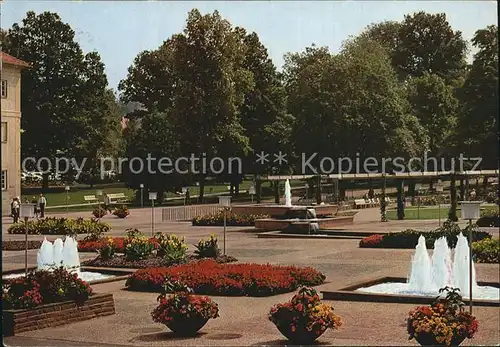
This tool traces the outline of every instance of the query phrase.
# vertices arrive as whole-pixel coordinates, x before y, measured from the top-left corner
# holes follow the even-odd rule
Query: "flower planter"
[[[447,342],[443,342],[441,343],[437,342],[435,336],[431,334],[425,333],[419,333],[421,334],[415,336],[415,339],[420,345],[425,346],[445,346]],[[465,336],[454,336],[451,341],[451,346],[458,346],[465,340]]]
[[[301,329],[299,328],[292,332],[289,326],[277,326],[278,330],[289,340],[294,344],[309,345],[322,335],[327,329],[316,329],[312,331],[307,331],[305,328]]]
[[[3,336],[11,336],[23,332],[58,326],[70,323],[91,319],[97,317],[111,315],[115,313],[113,294],[94,294],[86,301],[79,306],[73,301],[68,301],[43,305],[28,309],[3,310]]]
[[[181,317],[173,320],[165,324],[175,335],[182,336],[195,336],[198,332],[209,320],[204,318],[198,317]]]

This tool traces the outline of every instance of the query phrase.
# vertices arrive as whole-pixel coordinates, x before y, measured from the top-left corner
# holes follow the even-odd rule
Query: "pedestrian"
[[[38,202],[35,195],[32,199],[30,203],[34,205],[34,209],[35,217],[38,218],[39,213],[39,209]]]
[[[14,221],[14,223],[18,223],[20,214],[20,202],[19,197],[15,197],[12,204],[12,214]]]
[[[187,206],[188,205],[190,205],[190,192],[188,187],[186,190],[185,197]]]
[[[42,192],[38,200],[38,204],[40,209],[40,218],[44,218],[45,216],[45,208],[47,203],[46,199],[43,194]]]

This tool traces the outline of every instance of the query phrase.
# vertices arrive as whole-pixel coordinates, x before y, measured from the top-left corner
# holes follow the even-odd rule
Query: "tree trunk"
[[[236,182],[234,188],[234,193],[237,197],[239,194],[239,190],[240,186],[239,182]]]
[[[317,177],[316,192],[316,203],[319,204],[320,204],[322,199],[321,198],[321,176],[318,175]]]
[[[404,212],[405,199],[404,196],[404,181],[403,180],[399,181],[398,180],[397,189],[397,210],[398,220],[404,220],[405,215]]]
[[[256,182],[256,201],[257,203],[261,203],[262,193],[261,191],[262,187],[262,183],[260,179],[261,178],[257,178],[255,182]]]
[[[44,173],[42,176],[42,192],[45,193],[46,193],[49,187],[49,173]]]
[[[412,200],[412,205],[414,204],[416,192],[415,185],[416,185],[415,181],[410,181],[408,184],[408,195],[410,195]]]
[[[483,190],[485,191],[485,195],[487,192],[488,178],[489,177],[485,176],[483,178]]]
[[[273,181],[274,189],[274,191],[275,203],[278,204],[280,203],[280,198],[279,185],[279,181]]]
[[[465,200],[465,190],[466,192],[465,185],[465,181],[463,177],[461,178],[460,179],[460,198],[462,201]]]
[[[204,203],[203,202],[204,195],[205,183],[205,177],[204,175],[200,177],[199,186],[199,195],[198,199],[200,204]]]
[[[450,196],[451,204],[448,216],[448,219],[452,221],[456,221],[458,220],[456,212],[457,206],[456,184],[456,179],[454,175],[453,174],[450,178]]]

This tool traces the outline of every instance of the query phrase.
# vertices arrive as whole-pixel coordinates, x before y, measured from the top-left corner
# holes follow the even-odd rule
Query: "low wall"
[[[276,218],[283,217],[287,212],[289,210],[295,207],[306,208],[310,208],[315,209],[317,216],[334,216],[338,211],[338,205],[325,205],[303,206],[299,206],[289,207],[282,205],[233,205],[231,208],[233,213],[238,214],[258,214],[262,215],[264,214],[269,215]]]
[[[90,319],[102,316],[113,315],[115,312],[114,300],[112,294],[94,294],[81,306],[77,306],[74,301],[68,301],[44,305],[31,309],[3,310],[3,336],[11,336],[23,332],[58,326],[66,324]]]

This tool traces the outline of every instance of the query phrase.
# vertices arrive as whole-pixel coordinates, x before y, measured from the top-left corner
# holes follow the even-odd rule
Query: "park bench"
[[[90,204],[91,203],[98,202],[98,200],[96,196],[94,195],[86,195],[88,196],[84,196],[84,201]]]
[[[126,202],[128,200],[127,196],[123,193],[116,193],[114,194],[106,194],[105,197],[105,204],[108,205],[113,205],[113,204]]]
[[[356,209],[361,208],[367,207],[366,206],[367,204],[365,200],[363,199],[355,199],[354,201],[355,207]]]

